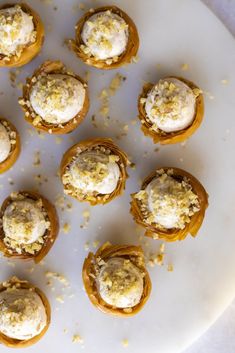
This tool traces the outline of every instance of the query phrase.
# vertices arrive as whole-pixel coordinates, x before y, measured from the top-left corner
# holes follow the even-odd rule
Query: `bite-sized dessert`
[[[164,167],[156,170],[149,176],[145,179],[139,192],[132,195],[131,212],[136,222],[145,228],[145,235],[157,239],[162,239],[166,241],[171,241],[182,240],[189,234],[195,237],[202,224],[208,203],[208,196],[204,188],[197,179],[187,172],[178,168],[170,168]]]
[[[85,140],[73,146],[65,153],[61,162],[60,171],[62,181],[65,193],[75,198],[80,201],[88,201],[91,205],[104,204],[110,201],[121,194],[124,190],[127,177],[126,168],[129,162],[125,153],[109,139],[105,138],[95,138],[93,139]]]
[[[6,257],[9,257],[23,259],[31,259],[38,263],[46,256],[53,244],[58,234],[59,226],[56,210],[52,204],[47,199],[35,192],[27,191],[22,191],[18,192],[15,192],[5,199],[1,207],[0,214],[0,249]]]
[[[124,12],[116,6],[108,6],[89,10],[79,21],[76,26],[75,40],[69,42],[72,49],[81,60],[88,65],[96,67],[100,69],[113,69],[129,63],[134,59],[138,51],[139,45],[139,38],[136,26],[130,17]]]
[[[149,136],[153,139],[154,143],[169,144],[182,142],[190,137],[198,128],[202,121],[204,113],[204,102],[202,92],[195,84],[183,78],[177,77],[168,77],[158,81],[155,85],[150,83],[145,84],[142,92],[139,97],[138,106],[139,112],[139,116],[142,126],[142,130],[146,136]]]
[[[0,174],[3,173],[12,167],[18,158],[19,154],[20,154],[21,148],[20,137],[18,132],[15,127],[12,123],[5,119],[0,117]]]
[[[47,298],[41,290],[28,282],[20,280],[16,277],[13,277],[7,281],[0,284],[0,343],[12,348],[25,348],[34,344],[42,338],[48,329],[49,325],[50,325],[51,315],[50,305]]]
[[[111,245],[108,241],[97,250],[96,254],[90,253],[84,262],[83,269],[83,280],[86,292],[92,304],[105,313],[120,316],[132,316],[141,310],[148,299],[151,291],[151,283],[149,275],[145,267],[144,255],[141,246],[121,245]]]
[[[22,3],[16,4],[5,4],[0,6],[0,67],[17,67],[25,65],[29,62],[40,52],[44,38],[44,26],[38,14],[26,4]]]
[[[66,68],[62,62],[58,61],[46,61],[35,71],[32,77],[27,79],[26,85],[23,88],[23,97],[19,99],[19,103],[25,113],[25,119],[36,128],[45,132],[52,134],[64,134],[72,131],[84,120],[89,108],[89,102],[87,84],[77,75]]]

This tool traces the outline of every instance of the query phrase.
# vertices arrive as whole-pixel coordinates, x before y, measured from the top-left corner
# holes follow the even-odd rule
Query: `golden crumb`
[[[41,162],[40,151],[35,151],[34,156],[33,166],[37,167],[40,166]]]
[[[99,240],[95,239],[92,243],[93,248],[97,248],[99,246],[100,242]]]
[[[59,303],[63,304],[64,302],[64,298],[61,294],[60,296],[57,296],[56,299]]]
[[[90,242],[87,241],[84,245],[84,250],[89,251],[90,249]]]
[[[69,233],[71,228],[70,224],[66,222],[66,224],[65,222],[62,229],[65,234],[68,234]]]
[[[45,274],[46,278],[50,279],[54,279],[58,281],[62,284],[66,286],[70,285],[69,284],[69,281],[67,280],[65,276],[59,273],[50,271],[46,271]]]
[[[121,342],[123,347],[125,347],[125,348],[129,346],[129,342],[128,339],[123,339]]]
[[[188,71],[189,69],[189,65],[186,63],[185,63],[181,65],[181,70],[184,71]]]
[[[222,79],[221,82],[223,85],[226,85],[230,82],[226,79]]]
[[[80,343],[80,344],[84,343],[84,341],[82,337],[78,334],[75,334],[72,339],[72,342],[75,343]]]
[[[168,264],[167,269],[168,272],[172,272],[173,270],[173,265],[172,264]]]

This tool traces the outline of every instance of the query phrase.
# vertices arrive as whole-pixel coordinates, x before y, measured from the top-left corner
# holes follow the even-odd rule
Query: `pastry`
[[[47,298],[41,290],[28,282],[20,280],[16,277],[13,277],[7,281],[0,284],[0,343],[12,348],[25,348],[31,346],[41,339],[48,329],[49,325],[50,325],[51,315],[50,305]]]
[[[136,26],[130,17],[124,12],[116,6],[106,6],[89,11],[80,19],[75,28],[76,30],[76,39],[70,41],[71,48],[83,62],[91,66],[101,69],[114,69],[131,62],[136,55],[139,47],[139,38]]]
[[[44,40],[44,26],[38,14],[26,4],[22,3],[16,4],[5,4],[0,6],[0,67],[19,67],[24,65],[31,61],[40,51]]]
[[[0,174],[5,172],[6,171],[11,168],[18,158],[20,153],[21,147],[20,138],[19,134],[14,125],[7,120],[3,118],[0,117]]]
[[[54,207],[47,199],[35,192],[27,191],[14,192],[8,197],[6,198],[1,207],[0,214],[0,249],[6,257],[9,257],[23,259],[31,259],[38,263],[46,256],[53,244],[57,236],[59,229],[58,217]]]
[[[145,267],[144,256],[141,246],[121,245],[113,245],[106,243],[99,248],[96,254],[89,253],[83,265],[83,280],[86,292],[92,304],[105,313],[118,316],[133,316],[140,311],[150,296],[151,288],[151,280]]]
[[[162,79],[155,85],[148,83],[144,85],[142,93],[140,94],[138,102],[139,116],[142,126],[142,130],[146,136],[149,136],[153,139],[154,143],[169,144],[182,142],[190,137],[198,128],[202,121],[204,113],[204,102],[202,92],[195,84],[183,78],[173,76]]]
[[[206,209],[208,205],[208,196],[204,188],[197,179],[187,172],[178,168],[170,168],[164,167],[156,170],[149,176],[145,179],[139,192],[132,195],[131,212],[136,222],[145,228],[145,235],[157,239],[162,239],[166,241],[170,241],[183,240],[189,234],[195,237],[203,221]]]
[[[96,138],[83,141],[73,146],[64,154],[60,168],[61,179],[64,187],[64,192],[80,201],[88,201],[91,205],[104,204],[110,201],[122,193],[125,187],[125,183],[128,176],[126,170],[128,162],[126,154],[122,151],[113,143],[111,139],[103,138]]]
[[[89,101],[87,88],[87,84],[77,75],[76,75],[67,69],[61,61],[45,61],[34,73],[32,77],[27,79],[27,83],[23,88],[23,98],[19,98],[19,103],[25,113],[25,119],[36,128],[45,132],[52,134],[64,134],[72,131],[84,120],[89,108]]]

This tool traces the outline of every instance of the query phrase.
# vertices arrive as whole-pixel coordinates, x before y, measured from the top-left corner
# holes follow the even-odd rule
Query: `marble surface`
[[[190,347],[183,352],[185,353],[219,353],[223,352],[230,353],[234,353],[235,349],[235,299],[227,309],[226,309],[224,313],[208,331],[203,335]],[[204,0],[203,2],[218,16],[227,27],[235,37],[235,0]]]

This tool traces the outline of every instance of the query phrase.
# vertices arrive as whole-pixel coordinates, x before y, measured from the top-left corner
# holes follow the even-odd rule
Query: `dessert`
[[[187,172],[178,168],[170,168],[164,167],[156,170],[144,180],[140,192],[132,194],[131,212],[136,222],[145,228],[145,235],[157,239],[163,239],[166,241],[182,240],[189,234],[195,237],[202,224],[208,203],[208,196],[204,188],[197,179]]]
[[[114,69],[131,62],[136,56],[139,46],[139,38],[136,26],[130,17],[124,12],[116,6],[106,6],[89,11],[80,19],[75,28],[76,30],[76,39],[69,41],[71,48],[82,61],[91,66],[101,69]]]
[[[19,280],[17,277],[13,277],[7,281],[0,284],[0,343],[12,348],[25,348],[31,346],[41,339],[46,332],[50,324],[51,314],[50,305],[46,297],[42,291],[26,281]]]
[[[3,118],[0,118],[0,174],[5,172],[6,171],[11,168],[18,158],[21,148],[20,138],[19,134],[14,125],[7,120]]]
[[[151,289],[151,280],[145,267],[144,256],[141,246],[121,245],[113,245],[106,243],[97,250],[96,254],[89,253],[83,265],[83,280],[86,292],[92,304],[105,313],[120,316],[132,316],[142,309],[150,295]]]
[[[40,52],[44,38],[44,26],[38,14],[26,4],[22,3],[16,4],[5,4],[0,6],[0,67],[17,67],[25,65],[29,62]]]
[[[183,78],[173,76],[162,79],[155,85],[148,83],[144,85],[143,90],[139,97],[138,106],[139,112],[139,116],[142,126],[142,130],[146,136],[149,136],[153,139],[154,143],[169,144],[181,142],[187,139],[195,132],[202,122],[204,111],[204,104],[202,92],[195,84]]]
[[[111,139],[103,138],[96,138],[83,141],[73,146],[64,154],[60,168],[61,179],[64,187],[64,192],[80,201],[88,201],[91,205],[104,204],[110,201],[122,193],[125,187],[125,183],[128,176],[126,170],[128,162],[126,154],[122,151],[113,143]]]
[[[77,75],[67,69],[61,61],[45,61],[34,73],[32,77],[27,79],[27,83],[23,88],[23,97],[19,99],[19,103],[25,113],[25,119],[36,128],[45,132],[52,134],[64,134],[72,131],[84,120],[89,108],[89,101],[87,88],[87,84]]]
[[[6,198],[1,207],[0,214],[0,249],[6,257],[9,257],[23,259],[31,259],[38,263],[46,256],[53,244],[57,236],[59,228],[57,213],[54,207],[47,199],[35,192],[27,191],[14,192],[8,197]]]

